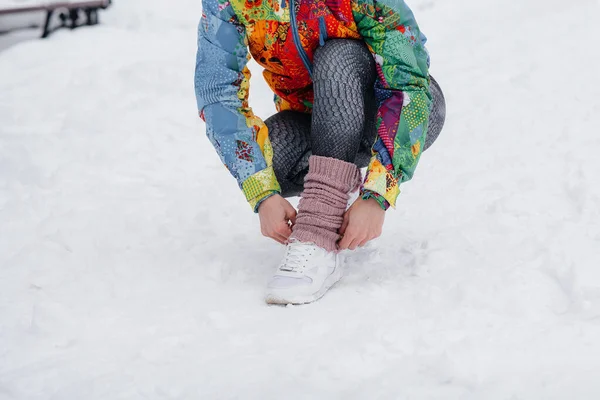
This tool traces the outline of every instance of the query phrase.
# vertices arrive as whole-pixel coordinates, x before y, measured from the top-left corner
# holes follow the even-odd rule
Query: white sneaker
[[[266,299],[267,304],[303,304],[315,301],[322,297],[342,276],[341,256],[333,252],[329,252],[311,243],[305,243],[297,241],[292,241],[287,246],[285,257],[275,274],[268,284]]]

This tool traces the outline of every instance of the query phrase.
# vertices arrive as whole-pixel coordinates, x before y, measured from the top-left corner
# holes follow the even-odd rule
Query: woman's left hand
[[[343,250],[347,249],[354,250],[358,247],[362,247],[368,242],[380,236],[382,231],[386,211],[381,208],[378,202],[373,198],[365,200],[359,197],[345,213],[343,223],[339,231],[342,237],[338,245],[339,249]]]

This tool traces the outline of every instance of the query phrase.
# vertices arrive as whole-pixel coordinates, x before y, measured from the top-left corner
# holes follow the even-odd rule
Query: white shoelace
[[[291,242],[288,246],[285,257],[284,261],[279,268],[281,271],[298,273],[302,271],[306,265],[305,263],[308,261],[308,257],[312,255],[315,246],[309,243],[295,242]]]

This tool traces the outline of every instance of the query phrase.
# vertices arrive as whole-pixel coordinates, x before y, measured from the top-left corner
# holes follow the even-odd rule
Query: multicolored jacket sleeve
[[[399,184],[411,179],[419,160],[426,137],[431,103],[431,97],[429,89],[429,63],[428,54],[424,46],[426,39],[419,29],[412,12],[403,0],[352,0],[353,13],[359,32],[375,56],[378,75],[375,90],[378,106],[377,121],[378,137],[372,149],[372,157],[362,189],[362,198],[374,197],[385,210],[390,205],[394,207],[399,193]]]
[[[198,47],[195,76],[195,89],[200,117],[206,122],[206,133],[219,155],[222,161],[237,180],[248,201],[255,211],[262,200],[275,193],[280,192],[280,187],[276,179],[272,166],[272,150],[268,137],[268,130],[263,121],[254,115],[248,104],[248,96],[250,73],[247,64],[250,57],[244,27],[238,20],[229,2],[221,3],[217,0],[203,0],[203,13],[199,26]]]

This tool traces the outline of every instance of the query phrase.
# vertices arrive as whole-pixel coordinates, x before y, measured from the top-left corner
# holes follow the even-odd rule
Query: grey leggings
[[[375,124],[377,109],[374,92],[376,73],[374,60],[366,45],[361,41],[337,39],[328,41],[314,54],[313,75],[314,101],[312,115],[291,111],[282,111],[264,121],[269,129],[269,137],[274,150],[273,167],[284,197],[296,196],[302,193],[304,178],[308,171],[308,160],[311,155],[316,155],[335,158],[354,163],[361,168],[367,166],[371,157],[371,149],[377,134]],[[431,146],[441,132],[445,119],[445,102],[443,94],[437,82],[431,77],[430,87],[433,98],[433,106],[430,116],[428,132],[424,150]]]

